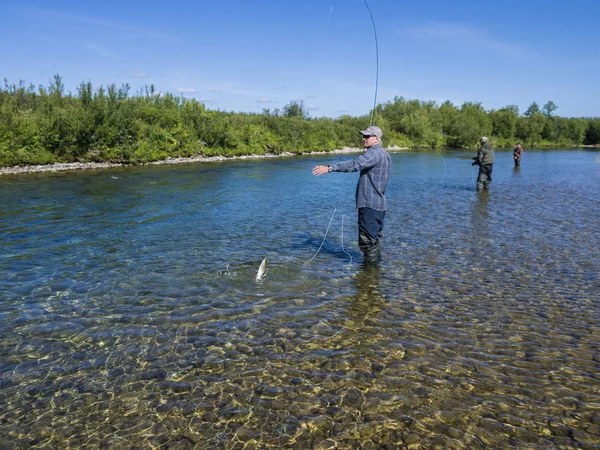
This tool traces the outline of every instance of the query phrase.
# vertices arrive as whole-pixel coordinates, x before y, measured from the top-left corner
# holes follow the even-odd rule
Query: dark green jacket
[[[494,164],[494,150],[493,146],[489,143],[485,143],[478,149],[477,156],[477,161],[478,165]]]

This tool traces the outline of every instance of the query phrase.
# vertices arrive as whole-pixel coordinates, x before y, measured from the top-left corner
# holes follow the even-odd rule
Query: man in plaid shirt
[[[366,152],[357,158],[337,163],[330,166],[318,165],[313,168],[313,174],[318,176],[334,172],[353,172],[360,171],[356,192],[356,206],[358,210],[358,244],[365,257],[365,262],[377,262],[380,257],[380,247],[379,238],[383,236],[382,232],[387,206],[385,193],[391,170],[391,158],[381,144],[382,132],[378,126],[370,126],[366,129],[359,132],[363,135],[363,142]]]

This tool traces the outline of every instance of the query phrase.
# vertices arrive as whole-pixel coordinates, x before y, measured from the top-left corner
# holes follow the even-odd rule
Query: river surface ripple
[[[600,163],[594,163],[598,152],[573,150],[526,151],[520,171],[513,170],[510,150],[498,151],[490,192],[477,193],[470,152],[394,153],[381,265],[365,269],[356,244],[355,173],[312,177],[311,167],[353,157],[319,155],[259,161],[235,161],[6,176],[0,178],[0,437],[1,448],[208,448],[237,449],[289,448],[530,449],[600,448],[600,224]],[[257,282],[255,274],[262,259],[267,258],[267,276]]]

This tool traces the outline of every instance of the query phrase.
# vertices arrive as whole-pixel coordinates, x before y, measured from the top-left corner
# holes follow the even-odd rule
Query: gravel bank
[[[88,162],[84,163],[59,163],[47,165],[16,166],[10,167],[0,167],[0,175],[46,172],[55,172],[73,170],[82,170],[97,169],[129,166],[128,164],[112,163],[101,163]],[[293,153],[283,153],[281,154],[247,155],[242,156],[230,157],[217,156],[207,157],[202,156],[186,158],[169,158],[165,160],[142,164],[143,165],[176,164],[195,162],[202,162],[206,163],[236,159],[256,159],[273,158],[297,155]],[[312,152],[309,154],[337,154],[362,152],[364,149],[345,147],[342,149],[338,149],[328,152]],[[392,147],[388,150],[401,150],[405,148]]]

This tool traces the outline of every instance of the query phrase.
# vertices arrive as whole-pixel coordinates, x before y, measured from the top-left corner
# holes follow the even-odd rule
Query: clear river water
[[[600,152],[589,150],[525,150],[520,170],[513,168],[511,150],[497,150],[490,192],[475,192],[476,167],[470,166],[472,151],[394,152],[380,266],[365,268],[356,241],[355,174],[311,175],[312,166],[351,158],[356,155],[320,155],[0,176],[0,447],[10,449],[90,448],[233,449],[367,449],[600,448]],[[255,279],[262,258],[268,259],[264,278]]]

